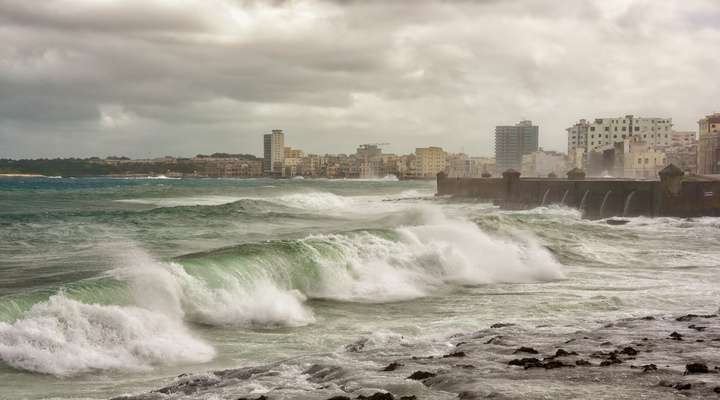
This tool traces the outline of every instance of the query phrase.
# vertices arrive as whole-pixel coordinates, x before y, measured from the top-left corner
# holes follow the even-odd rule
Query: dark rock
[[[386,372],[395,370],[399,367],[404,366],[403,364],[395,362],[391,362],[391,363],[381,370]]]
[[[409,376],[405,379],[418,380],[422,380],[436,376],[436,374],[434,373],[429,372],[425,371],[415,371]]]
[[[692,385],[689,383],[685,383],[679,382],[681,383],[677,383],[674,385],[672,387],[678,390],[687,390],[691,389]]]
[[[576,360],[575,363],[578,366],[590,366],[592,365],[589,361],[582,359],[578,359],[580,360]]]
[[[608,341],[604,341],[606,342],[601,343],[601,346],[611,346],[612,344],[612,343]]]
[[[706,364],[700,363],[692,363],[686,365],[686,369],[685,374],[705,373],[709,373],[709,370]]]
[[[698,315],[692,314],[689,314],[679,317],[676,318],[676,321],[684,322],[689,321],[693,319],[698,317]]]
[[[657,371],[657,366],[654,364],[647,364],[641,366],[643,370],[643,372]]]
[[[509,362],[509,365],[513,365],[520,366],[524,367],[525,369],[534,368],[538,368],[543,367],[543,364],[539,359],[535,358],[524,358],[520,359],[514,359]]]
[[[506,327],[515,326],[515,324],[511,323],[496,323],[492,325],[491,324],[490,328],[496,329],[498,328],[502,328]]]
[[[348,397],[346,396],[334,396],[328,399],[326,400],[352,400]]]
[[[689,325],[688,328],[693,329],[699,332],[706,330],[706,327],[702,326],[697,326],[693,324],[691,325]]]
[[[387,393],[377,392],[369,396],[364,396],[362,395],[356,398],[359,400],[393,400],[395,399],[393,395],[390,393]]]
[[[720,386],[716,387],[712,390],[716,393],[720,394]]]
[[[513,354],[522,353],[534,354],[538,354],[538,351],[530,347],[524,347],[524,346],[517,349],[513,352]]]
[[[617,352],[613,352],[609,354],[608,358],[600,363],[600,366],[608,366],[610,365],[622,363],[623,361],[618,358],[617,357]]]
[[[639,319],[643,320],[655,320],[655,317],[653,316],[646,316]]]
[[[398,399],[400,400],[417,400],[417,397],[414,395],[410,395],[408,396],[403,396]]]
[[[349,344],[345,346],[345,350],[349,352],[359,352],[363,350],[368,341],[368,339],[367,338],[363,338],[351,344]]]
[[[620,352],[620,353],[631,356],[634,356],[638,354],[638,351],[632,347],[628,347],[630,346],[623,348]]]
[[[268,397],[263,395],[260,395],[262,396],[256,398],[242,397],[241,397],[236,400],[268,400]]]
[[[676,340],[681,341],[683,336],[677,332],[675,331],[668,336],[674,340]]]
[[[442,358],[455,358],[466,357],[466,353],[462,351],[457,351],[459,352],[454,352],[443,356]]]
[[[624,225],[630,222],[629,220],[619,219],[609,219],[605,222],[609,225]]]
[[[577,353],[573,351],[574,352],[567,352],[566,350],[562,349],[558,349],[553,357],[553,358],[558,357],[563,357],[568,356],[577,355]]]
[[[501,336],[496,336],[489,339],[489,340],[484,343],[485,344],[494,344],[498,342],[501,338]]]
[[[548,369],[553,369],[565,367],[573,367],[572,365],[568,365],[556,360],[552,360],[543,364],[543,368]]]

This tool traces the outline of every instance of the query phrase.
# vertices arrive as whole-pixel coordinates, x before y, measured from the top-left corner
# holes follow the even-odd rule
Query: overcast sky
[[[352,153],[358,143],[390,142],[385,151],[407,153],[420,146],[434,145],[475,155],[492,155],[494,126],[529,118],[540,126],[540,143],[544,148],[566,151],[566,128],[581,118],[609,117],[630,114],[673,118],[677,130],[697,130],[697,119],[720,108],[720,0],[618,0],[344,1],[133,0],[0,0],[0,157],[191,155],[219,151],[261,154],[261,135],[273,129],[286,130],[286,144],[314,153]]]

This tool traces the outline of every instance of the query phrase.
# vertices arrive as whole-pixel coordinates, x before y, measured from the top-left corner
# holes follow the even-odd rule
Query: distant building
[[[622,177],[631,178],[657,179],[659,171],[663,169],[667,164],[666,154],[658,147],[642,141],[637,138],[624,140],[623,151],[623,168]]]
[[[672,163],[689,175],[693,174],[697,174],[698,164],[698,144],[696,132],[673,132],[672,137],[671,144],[664,149],[668,164]]]
[[[673,124],[671,118],[644,118],[627,115],[623,117],[609,118],[596,118],[592,122],[582,119],[571,127],[566,129],[568,133],[568,154],[573,165],[581,169],[583,164],[588,170],[592,159],[594,168],[598,166],[598,155],[608,151],[614,151],[615,144],[622,143],[626,140],[643,143],[653,148],[663,148],[672,145]],[[592,157],[589,153],[595,153]]]
[[[446,169],[447,154],[441,147],[431,147],[424,148],[416,148],[415,154],[416,158],[415,161],[416,177],[423,178],[431,178],[436,176],[440,172]]]
[[[634,138],[645,143],[650,146],[666,146],[670,144],[673,124],[671,118],[647,118],[635,117],[631,114],[624,117],[610,118],[600,118],[596,119],[590,124],[587,132],[589,137],[585,138],[586,151],[600,150],[606,146],[611,146],[624,140]]]
[[[584,170],[585,163],[586,147],[586,142],[589,137],[588,133],[590,126],[586,119],[582,119],[571,127],[566,129],[568,136],[567,152],[573,166]]]
[[[284,144],[284,134],[282,130],[272,130],[272,133],[264,135],[264,146],[263,173],[266,175],[278,175],[282,174],[283,168],[284,153],[285,149]]]
[[[716,174],[720,173],[720,113],[715,113],[704,118],[698,121],[699,126],[698,145],[698,174],[702,175],[711,174]]]
[[[568,156],[564,154],[554,151],[544,151],[541,149],[537,151],[523,156],[522,160],[521,175],[525,177],[546,177],[552,173],[558,176],[564,176],[566,172],[570,170]]]
[[[538,150],[538,142],[539,130],[538,126],[532,125],[532,121],[522,121],[514,126],[497,126],[495,130],[495,157],[497,169],[501,172],[511,168],[520,171],[522,162],[522,156]]]

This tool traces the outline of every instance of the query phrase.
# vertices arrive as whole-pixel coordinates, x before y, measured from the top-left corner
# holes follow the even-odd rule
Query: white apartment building
[[[566,129],[568,133],[568,153],[573,158],[572,162],[577,165],[579,152],[575,149],[583,149],[582,154],[586,157],[589,152],[600,151],[610,148],[616,143],[620,143],[627,139],[632,139],[644,142],[651,147],[663,147],[671,145],[673,140],[672,118],[645,118],[626,115],[625,117],[609,118],[598,118],[590,122],[583,119],[571,127]]]

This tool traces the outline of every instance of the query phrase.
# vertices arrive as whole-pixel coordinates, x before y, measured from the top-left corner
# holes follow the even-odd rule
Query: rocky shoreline
[[[202,399],[265,400],[289,399],[332,400],[368,399],[377,400],[463,399],[635,399],[720,398],[720,318],[716,312],[707,315],[691,314],[679,316],[651,316],[618,320],[593,330],[554,334],[551,327],[523,328],[514,324],[498,323],[476,332],[453,335],[440,344],[402,343],[386,348],[374,348],[366,338],[346,346],[340,355],[314,355],[265,366],[227,370],[198,375],[180,376],[170,385],[149,393],[117,397],[112,400]]]

